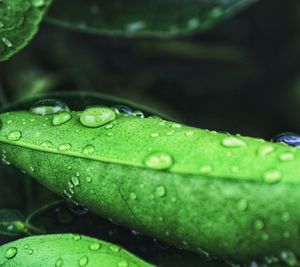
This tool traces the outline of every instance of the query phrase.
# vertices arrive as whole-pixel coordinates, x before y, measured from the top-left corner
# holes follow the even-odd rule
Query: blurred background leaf
[[[154,0],[147,0],[141,1],[137,0],[125,1],[112,0],[108,1],[98,0],[79,0],[75,1],[69,0],[54,1],[47,17],[48,21],[56,25],[91,33],[113,36],[147,36],[164,38],[196,32],[203,31],[225,18],[233,15],[244,9],[258,0],[191,0],[182,1],[180,0],[162,0],[158,1]]]
[[[6,0],[4,1],[0,1],[0,61],[6,60],[16,53],[28,44],[37,31],[38,27],[46,12],[48,7],[52,0]]]

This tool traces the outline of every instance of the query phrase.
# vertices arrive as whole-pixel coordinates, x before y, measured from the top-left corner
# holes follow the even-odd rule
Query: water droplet
[[[13,46],[12,42],[8,39],[4,37],[2,37],[2,41],[5,46],[9,48],[11,48]]]
[[[265,172],[263,176],[264,181],[268,183],[276,183],[280,181],[282,177],[282,175],[280,171],[276,170],[270,170],[266,172]]]
[[[279,155],[279,159],[282,161],[293,161],[295,159],[295,155],[291,152],[285,152]]]
[[[95,251],[99,250],[101,248],[101,244],[97,243],[94,243],[89,246],[90,250]]]
[[[262,230],[264,227],[264,222],[262,220],[258,219],[256,220],[255,220],[254,224],[254,228],[257,230]]]
[[[155,132],[156,133],[151,133],[151,135],[150,136],[154,138],[157,137],[159,137],[159,133]]]
[[[118,267],[128,267],[129,266],[127,261],[126,260],[122,260],[118,262]]]
[[[90,107],[84,110],[80,117],[80,121],[83,125],[87,127],[96,128],[104,125],[115,120],[116,116],[115,112],[111,109],[107,107],[102,107],[98,106],[100,107]]]
[[[82,152],[83,152],[83,154],[89,155],[94,153],[95,151],[95,147],[92,145],[89,145],[85,146]]]
[[[245,147],[246,145],[246,143],[242,140],[239,138],[232,136],[228,136],[230,137],[225,137],[222,141],[222,145],[226,147],[234,148]]]
[[[50,148],[54,146],[51,142],[47,141],[48,142],[44,142],[40,144],[40,146],[46,148]]]
[[[120,105],[116,105],[112,107],[112,110],[117,114],[131,115],[133,114],[133,110],[130,108],[126,106]]]
[[[138,110],[136,111],[134,111],[132,115],[133,115],[139,118],[144,118],[145,116],[143,112]]]
[[[31,249],[29,249],[28,252],[29,255],[32,255],[33,254],[33,250]]]
[[[280,254],[280,258],[282,262],[286,264],[288,266],[297,266],[298,262],[297,258],[293,252],[289,251],[282,251]]]
[[[74,185],[75,186],[79,186],[80,185],[80,181],[78,177],[74,176],[71,178],[71,180]]]
[[[43,116],[50,115],[62,112],[64,111],[69,112],[69,109],[67,105],[60,101],[52,99],[44,99],[46,100],[42,100],[38,101],[31,106],[30,111],[30,112],[34,114]]]
[[[62,258],[58,258],[55,264],[55,267],[62,267],[63,266],[63,262]]]
[[[81,238],[81,236],[79,235],[74,235],[73,238],[74,241],[79,241]]]
[[[247,199],[243,199],[239,200],[237,205],[238,209],[238,210],[242,211],[246,211],[248,208],[248,203]]]
[[[294,133],[288,132],[277,135],[273,140],[274,142],[279,143],[284,143],[291,146],[299,146],[300,144],[300,136]]]
[[[142,21],[134,21],[136,22],[132,22],[126,25],[126,30],[129,32],[136,32],[142,30],[146,27],[146,23]]]
[[[14,258],[17,254],[18,251],[16,247],[11,247],[7,249],[5,253],[5,257],[8,259],[10,259]]]
[[[86,179],[87,182],[90,183],[92,182],[92,178],[89,176],[87,176]]]
[[[137,199],[137,195],[133,192],[130,193],[130,197],[132,200],[136,200]]]
[[[58,126],[63,124],[67,122],[71,119],[71,115],[67,112],[62,112],[54,116],[52,122],[54,126]]]
[[[156,196],[160,197],[164,197],[166,194],[166,188],[162,185],[158,186],[157,186],[155,190],[155,192]]]
[[[84,256],[80,258],[78,264],[79,262],[79,266],[86,266],[88,263],[88,257],[86,256]]]
[[[168,169],[172,166],[173,162],[173,160],[171,156],[167,153],[163,152],[154,152],[146,157],[145,164],[148,167],[152,169],[160,170],[164,170]]]
[[[71,144],[67,144],[69,143],[65,144],[61,144],[58,149],[60,150],[58,151],[67,151],[71,149]]]
[[[119,246],[115,245],[111,245],[110,247],[109,245],[109,249],[114,252],[117,253],[121,251],[119,250],[121,250]]]
[[[200,170],[201,173],[208,173],[212,172],[213,169],[211,165],[205,165],[201,167]]]
[[[274,147],[271,145],[264,145],[258,149],[258,155],[263,157],[266,156],[274,151]]]
[[[10,132],[7,136],[7,139],[11,141],[17,141],[21,139],[22,135],[23,134],[19,131],[14,131]]]

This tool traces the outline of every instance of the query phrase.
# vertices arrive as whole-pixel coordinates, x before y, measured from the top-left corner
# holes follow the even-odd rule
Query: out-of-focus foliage
[[[37,31],[38,27],[46,12],[48,7],[52,0],[5,0],[0,2],[0,61],[6,60],[16,53],[28,44]]]
[[[198,0],[194,1],[188,0],[184,1],[178,0],[173,1],[167,0],[147,0],[141,1],[137,0],[127,1],[123,1],[113,0],[109,1],[97,0],[91,1],[79,0],[75,1],[69,0],[55,1],[48,15],[48,20],[57,25],[86,32],[112,36],[142,36],[166,38],[196,32],[203,31],[225,18],[234,15],[258,0]]]

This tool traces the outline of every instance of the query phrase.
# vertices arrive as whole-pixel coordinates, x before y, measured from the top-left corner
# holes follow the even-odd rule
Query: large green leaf
[[[37,31],[40,23],[46,11],[52,0],[2,0],[0,3],[0,61],[6,60],[16,53],[20,50],[27,45]]]
[[[298,231],[300,223],[300,212],[296,203],[300,202],[299,185],[299,170],[300,149],[281,144],[275,144],[259,139],[229,135],[190,127],[163,120],[157,117],[140,118],[136,116],[114,113],[112,109],[102,107],[90,110],[68,112],[66,107],[44,103],[30,110],[6,113],[1,115],[0,145],[1,151],[12,164],[26,171],[40,182],[58,194],[68,197],[95,212],[131,228],[153,237],[199,253],[206,251],[219,257],[245,261],[272,255],[277,256],[288,249],[300,257]]]
[[[153,266],[143,261],[120,247],[116,245],[92,238],[78,235],[66,234],[55,235],[49,235],[29,237],[15,241],[0,247],[0,266],[15,267],[13,266],[26,267],[30,266],[33,267],[53,267],[70,266],[110,267],[114,266],[125,267],[129,266],[136,267],[148,267]]]
[[[258,0],[194,0],[190,1],[174,0],[150,0],[140,1],[136,0],[130,1],[123,1],[113,0],[109,1],[97,0],[89,0],[91,1],[79,0],[75,1],[69,0],[60,0],[54,2],[48,15],[48,21],[58,25],[82,31],[99,34],[110,35],[137,36],[152,36],[167,37],[205,30],[221,20],[243,9]]]

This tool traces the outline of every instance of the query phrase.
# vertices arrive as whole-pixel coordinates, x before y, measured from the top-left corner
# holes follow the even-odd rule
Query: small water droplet
[[[52,122],[54,126],[58,126],[63,124],[67,122],[71,119],[71,117],[70,113],[66,112],[62,112],[54,116]]]
[[[156,196],[160,197],[164,197],[166,194],[166,190],[165,186],[161,185],[159,187],[158,185],[155,189],[155,192]]]
[[[246,144],[242,139],[232,136],[228,136],[230,137],[225,137],[222,141],[222,145],[226,147],[234,148],[245,147],[246,145]]]
[[[172,166],[173,162],[173,160],[171,156],[167,153],[163,152],[154,152],[146,157],[145,164],[148,167],[152,169],[160,170],[164,170],[168,169]]]
[[[107,107],[101,106],[97,107],[92,107],[86,108],[83,112],[80,117],[80,121],[82,125],[92,128],[96,128],[104,125],[115,120],[116,116],[115,112],[111,109]]]
[[[29,255],[32,255],[33,254],[33,250],[31,249],[29,249],[28,252]]]
[[[10,259],[14,258],[17,254],[18,251],[16,247],[9,247],[6,251],[5,253],[5,257],[8,259]]]
[[[289,161],[293,161],[295,159],[295,155],[291,152],[285,152],[281,154],[280,153],[279,158],[280,160],[285,162]]]
[[[136,111],[134,111],[132,115],[133,115],[139,118],[144,118],[145,116],[143,112],[138,110]]]
[[[200,171],[202,173],[208,173],[212,172],[213,169],[211,165],[203,165],[205,166],[201,166]]]
[[[21,139],[22,135],[23,134],[19,131],[14,131],[10,132],[7,136],[7,139],[11,141],[17,141]]]
[[[132,200],[136,200],[137,199],[137,195],[133,192],[130,193],[130,197]]]
[[[271,184],[274,183],[276,183],[280,181],[282,177],[282,176],[281,172],[277,170],[270,170],[266,172],[265,172],[263,176],[264,181]]]
[[[118,262],[118,267],[128,267],[129,266],[127,261],[126,260],[122,260]]]
[[[9,48],[11,48],[13,45],[11,41],[7,38],[6,37],[2,37],[2,41],[5,46]]]
[[[94,153],[95,151],[95,147],[92,145],[89,145],[85,146],[82,152],[83,152],[83,154],[89,155]]]
[[[58,151],[67,151],[71,149],[71,144],[67,143],[68,144],[61,144],[58,149],[60,150]]]
[[[54,114],[59,113],[64,111],[69,112],[69,109],[67,105],[60,101],[52,99],[44,99],[46,100],[42,100],[38,101],[31,106],[30,111],[32,113],[38,115],[45,116]]]
[[[97,243],[93,243],[89,246],[90,250],[95,251],[99,250],[101,248],[101,244]]]
[[[285,212],[281,214],[281,218],[283,222],[288,222],[290,219],[290,213],[289,212]]]
[[[274,147],[271,145],[265,145],[261,146],[258,150],[258,155],[263,157],[266,156],[274,151]]]
[[[86,256],[84,256],[80,258],[78,264],[79,262],[79,266],[86,266],[88,263],[88,257]]]
[[[255,220],[254,224],[254,228],[257,230],[263,230],[264,228],[264,222],[262,220],[258,219],[256,220]]]
[[[238,209],[238,210],[242,211],[242,212],[247,210],[248,208],[248,203],[247,199],[242,199],[240,200],[239,200],[237,205]]]
[[[81,238],[81,236],[76,234],[76,235],[73,236],[73,240],[75,241],[79,241]]]
[[[117,253],[121,251],[119,250],[121,250],[119,246],[115,245],[111,245],[110,247],[109,245],[109,249],[114,252]]]
[[[40,8],[44,6],[45,5],[45,1],[43,0],[31,0],[33,6],[37,8]]]
[[[62,267],[63,266],[63,262],[62,258],[58,258],[55,264],[55,267]]]
[[[87,182],[90,183],[92,182],[92,178],[89,176],[87,176],[86,179]]]
[[[78,177],[74,176],[71,178],[71,180],[74,186],[79,186],[80,185],[80,181]]]

